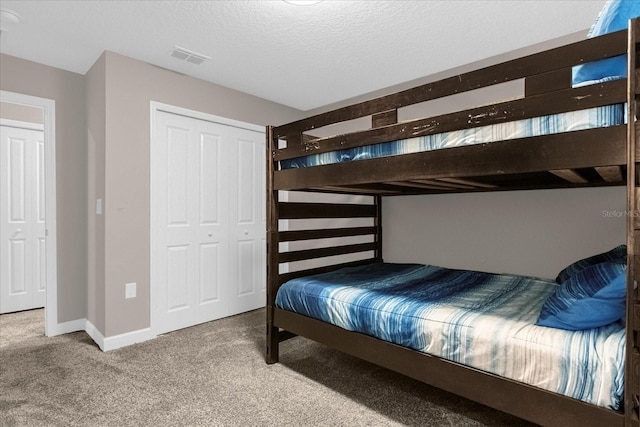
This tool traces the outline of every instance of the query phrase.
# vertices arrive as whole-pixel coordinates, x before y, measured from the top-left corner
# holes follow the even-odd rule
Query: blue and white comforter
[[[279,289],[276,299],[277,307],[318,319],[346,329],[363,333],[391,342],[600,406],[619,409],[623,400],[624,325],[617,323],[600,328],[574,332],[535,325],[542,303],[558,286],[555,282],[521,276],[492,274],[422,265],[373,263],[365,266],[345,268],[333,272],[291,280]]]

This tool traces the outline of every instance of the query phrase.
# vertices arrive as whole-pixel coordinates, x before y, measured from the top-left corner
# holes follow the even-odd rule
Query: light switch
[[[126,283],[125,286],[125,299],[136,298],[137,284],[134,282],[130,283]]]

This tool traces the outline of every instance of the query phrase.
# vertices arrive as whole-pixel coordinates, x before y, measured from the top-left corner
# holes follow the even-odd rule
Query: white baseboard
[[[152,333],[150,328],[147,328],[110,337],[105,337],[90,321],[86,320],[85,330],[96,343],[102,351],[108,351],[124,347],[141,342],[156,338],[156,335]]]
[[[127,333],[105,338],[104,335],[87,319],[84,318],[57,324],[46,333],[47,336],[52,337],[58,335],[80,331],[85,331],[99,347],[103,351],[107,351],[121,348],[126,346],[156,338],[158,336],[151,332],[151,328],[147,328]]]
[[[140,330],[105,338],[101,332],[88,320],[84,318],[53,325],[55,326],[45,333],[50,337],[80,331],[85,331],[94,341],[98,345],[102,351],[108,351],[156,338],[158,336],[151,332],[150,327]]]
[[[101,332],[88,320],[85,320],[85,325],[84,329],[86,332],[94,341],[100,348],[101,350],[105,351],[104,347],[104,343],[105,339]]]
[[[61,323],[56,323],[50,328],[46,328],[46,336],[51,337],[64,334],[85,330],[86,319],[83,318],[75,320]]]
[[[100,347],[104,350],[102,351],[107,351],[116,349],[128,346],[134,344],[146,341],[157,337],[157,335],[153,334],[150,328],[143,329],[126,333],[110,337],[104,338],[104,347]]]

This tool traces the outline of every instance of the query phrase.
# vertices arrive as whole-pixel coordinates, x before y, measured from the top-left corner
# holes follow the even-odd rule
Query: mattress
[[[343,268],[334,272],[294,279],[282,285],[276,296],[276,307],[327,322],[350,331],[355,331],[475,368],[600,406],[618,410],[622,406],[625,336],[624,326],[620,321],[600,328],[580,331],[569,331],[535,325],[542,304],[558,285],[553,281],[521,276],[449,269],[430,265],[374,263],[363,266]]]
[[[412,153],[455,147],[530,137],[623,124],[625,120],[625,103],[605,106],[502,123],[425,136],[411,138],[311,155],[280,161],[281,169],[299,168]]]

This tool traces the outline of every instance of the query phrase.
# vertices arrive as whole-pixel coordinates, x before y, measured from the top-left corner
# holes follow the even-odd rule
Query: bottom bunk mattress
[[[594,329],[571,331],[534,325],[542,305],[558,286],[555,282],[529,277],[458,270],[426,265],[375,263],[291,280],[280,287],[276,297],[277,307],[323,321],[345,329],[358,332],[583,401],[616,410],[622,407],[625,335],[624,325],[620,322]]]

